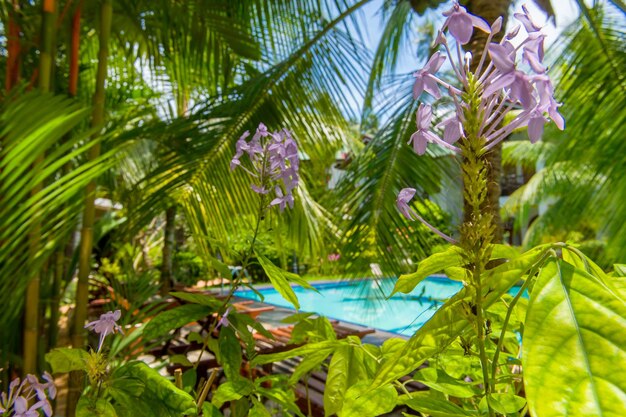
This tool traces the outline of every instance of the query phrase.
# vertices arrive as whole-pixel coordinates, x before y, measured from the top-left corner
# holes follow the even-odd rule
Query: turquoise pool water
[[[292,287],[300,302],[301,311],[312,312],[331,318],[362,325],[403,335],[411,335],[425,323],[435,312],[440,305],[461,289],[462,283],[441,277],[429,277],[418,285],[411,294],[396,294],[387,301],[383,298],[392,291],[396,279],[362,280],[318,284],[314,284],[319,293],[296,286]],[[291,305],[272,287],[258,290],[263,296],[266,303],[293,309]],[[249,289],[236,292],[237,296],[250,299],[259,300],[259,296]],[[512,293],[517,293],[516,289],[512,289]]]

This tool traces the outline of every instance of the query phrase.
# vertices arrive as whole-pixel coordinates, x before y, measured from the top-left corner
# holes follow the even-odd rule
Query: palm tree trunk
[[[503,230],[500,212],[500,206],[499,201],[501,194],[501,189],[500,185],[502,166],[501,167],[502,149],[501,143],[490,151],[484,158],[488,168],[487,173],[487,196],[483,210],[492,213],[495,228],[493,242],[496,243],[501,243],[503,238]],[[494,22],[498,16],[502,16],[503,20],[503,29],[506,25],[508,17],[508,10],[512,2],[511,0],[472,0],[467,3],[468,11],[475,15],[480,16],[487,20],[490,24]],[[470,51],[473,57],[472,63],[474,71],[478,64],[486,43],[487,35],[480,31],[476,30],[470,44]],[[464,205],[464,222],[469,220],[470,211],[467,205]],[[496,35],[494,40],[500,40],[502,33]]]
[[[26,289],[23,343],[23,373],[36,373],[39,339],[40,285],[40,277],[41,271],[35,271],[30,279]],[[52,66],[52,57],[51,52],[55,37],[55,20],[56,0],[44,0],[43,5],[39,70],[39,88],[44,92],[49,92]],[[29,237],[30,256],[36,258],[40,245],[40,234],[41,228],[40,224],[35,223]],[[33,166],[33,171],[37,171],[43,163],[44,155],[39,155]],[[43,184],[39,184],[33,188],[31,195],[37,195],[42,189]]]
[[[164,296],[170,292],[173,281],[173,253],[175,245],[175,222],[177,209],[174,203],[166,209],[166,214],[164,232],[164,241],[162,253],[162,259],[160,283],[160,293]],[[177,111],[178,117],[186,117],[188,111],[189,93],[185,86],[180,86],[176,93]]]
[[[166,212],[164,232],[164,243],[162,253],[161,278],[160,287],[161,285],[161,294],[164,296],[170,292],[172,283],[173,273],[173,252],[175,244],[175,222],[177,210],[175,204],[167,208]]]
[[[88,290],[88,280],[91,269],[91,254],[93,246],[93,229],[95,218],[96,183],[93,181],[88,184],[86,191],[85,204],[82,222],[79,256],[79,267],[72,341],[73,348],[83,348],[85,343],[84,332],[84,325],[87,318]],[[91,126],[96,129],[93,138],[97,138],[104,124],[105,108],[105,83],[107,72],[108,46],[110,35],[113,10],[111,0],[103,0],[100,11],[100,25],[98,63],[96,78],[96,88],[93,99],[93,108]],[[82,372],[72,372],[70,376],[70,383],[68,395],[67,416],[71,417],[75,415],[77,401],[82,390],[84,376]],[[88,159],[93,161],[100,155],[100,145],[96,144],[89,150]]]

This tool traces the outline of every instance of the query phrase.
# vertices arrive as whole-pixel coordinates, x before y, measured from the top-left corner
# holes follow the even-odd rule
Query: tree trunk
[[[91,269],[91,254],[93,246],[93,229],[95,218],[96,181],[92,181],[87,185],[82,224],[79,255],[79,267],[74,321],[72,339],[72,345],[76,348],[83,348],[85,343],[84,332],[84,325],[87,318],[88,292],[88,280]],[[111,0],[103,0],[100,11],[100,25],[98,63],[96,79],[96,88],[93,99],[93,108],[91,126],[96,130],[91,139],[97,139],[104,125],[105,107],[105,82],[107,74],[108,44],[110,36],[112,17],[113,12]],[[71,372],[70,377],[70,383],[68,395],[67,416],[74,417],[76,409],[76,404],[82,390],[84,376],[82,372]],[[88,160],[94,160],[100,156],[100,146],[97,142],[89,151]]]
[[[500,143],[484,156],[488,169],[487,197],[483,209],[492,214],[495,226],[493,243],[501,243],[503,238],[503,231],[500,213],[500,208],[499,199],[501,195],[501,190],[500,183],[502,167],[501,168],[502,147]],[[508,18],[508,10],[512,2],[511,0],[470,0],[466,5],[469,12],[475,15],[483,17],[491,25],[500,15],[503,18],[502,31],[493,38],[498,41],[502,37]],[[475,30],[469,45],[469,49],[472,54],[472,70],[474,70],[478,64],[482,55],[487,38],[487,34],[479,30]],[[466,204],[464,207],[464,222],[469,220],[470,211]]]
[[[12,9],[9,13],[9,18],[7,36],[7,54],[5,80],[5,90],[8,92],[19,82],[20,78],[21,46],[19,36],[20,32],[20,28],[15,19],[14,14],[18,13],[20,8],[17,0],[13,0],[12,5]]]
[[[162,257],[160,291],[163,296],[167,295],[171,290],[173,282],[173,253],[175,246],[175,222],[177,209],[174,203],[166,209],[166,213],[164,232],[164,241],[162,253]],[[186,117],[188,112],[189,97],[189,93],[186,86],[178,86],[176,93],[177,117]]]
[[[161,277],[161,294],[164,296],[168,294],[172,288],[173,270],[173,252],[175,245],[175,222],[177,210],[175,204],[166,209],[164,233],[164,242],[162,254]]]
[[[49,342],[49,347],[52,348],[56,347],[58,335],[59,308],[63,279],[68,276],[68,261],[72,251],[67,248],[72,246],[73,237],[70,237],[68,244],[63,248],[59,249],[56,254],[56,265],[54,281],[52,289],[52,299],[50,308],[51,314],[50,319]],[[68,97],[73,98],[77,95],[78,75],[78,60],[80,40],[80,30],[81,2],[77,6],[72,18],[72,23],[70,36],[69,55],[69,76]],[[69,163],[63,167],[63,171],[68,174],[71,168]]]
[[[23,373],[37,373],[38,367],[37,361],[39,341],[40,288],[41,271],[34,271],[27,285],[25,297],[24,331],[23,338]],[[39,87],[42,92],[49,92],[50,84],[52,64],[52,57],[51,52],[55,37],[55,22],[56,0],[46,0],[43,2],[42,15],[41,40],[39,62]],[[34,259],[38,254],[41,243],[41,226],[37,221],[31,231],[29,237],[30,256]],[[39,170],[43,162],[44,154],[38,156],[33,166],[33,172]],[[41,192],[44,184],[37,184],[30,193],[34,196]]]

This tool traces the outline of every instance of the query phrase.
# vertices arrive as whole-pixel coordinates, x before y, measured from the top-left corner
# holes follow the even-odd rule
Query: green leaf
[[[212,307],[196,304],[187,304],[160,313],[144,326],[143,335],[146,340],[152,340],[165,335],[171,331],[202,318],[206,317],[214,311]]]
[[[262,403],[255,398],[252,399],[253,405],[253,407],[249,410],[248,415],[248,417],[272,417],[272,416]]]
[[[176,417],[183,415],[196,415],[196,405],[193,397],[184,391],[176,387],[175,385],[146,364],[139,361],[133,361],[125,364],[118,368],[113,374],[113,394],[115,398],[115,391],[126,393],[127,401],[129,396],[136,401],[140,400],[149,403],[148,407],[152,411],[154,415],[165,415]],[[144,388],[139,396],[134,396],[138,389],[134,388],[130,393],[125,390],[127,382],[137,383],[142,384]]]
[[[398,396],[396,389],[391,385],[385,385],[377,388],[371,391],[368,389],[369,381],[362,381],[351,387],[346,393],[341,411],[338,414],[339,417],[372,417],[391,412],[395,406]]]
[[[224,278],[231,279],[233,276],[232,272],[228,266],[216,258],[211,258],[211,264],[214,269],[219,272],[220,275]]]
[[[325,415],[329,416],[339,412],[342,408],[346,392],[348,388],[367,378],[364,363],[364,353],[360,346],[345,345],[336,349],[330,362],[324,392],[324,405]]]
[[[465,410],[450,401],[434,397],[431,392],[419,392],[417,393],[412,393],[410,398],[405,395],[401,396],[401,401],[398,403],[402,403],[414,410],[432,417],[464,417],[476,415],[475,413]]]
[[[220,385],[213,395],[212,404],[219,408],[226,402],[229,401],[237,400],[252,393],[254,389],[254,384],[247,379],[240,377],[234,380],[228,381]]]
[[[304,375],[320,366],[333,351],[327,349],[318,351],[304,357],[304,358],[298,365],[293,372],[289,379],[289,384],[296,384]]]
[[[454,267],[449,267],[444,269],[444,273],[449,279],[461,282],[468,282],[470,278],[470,272],[465,268],[457,266],[452,266]]]
[[[465,315],[466,299],[467,295],[466,290],[462,290],[450,299],[411,337],[402,350],[397,351],[383,363],[373,381],[371,389],[387,384],[401,377],[418,368],[424,361],[448,347],[469,325]],[[549,246],[545,245],[533,249],[518,257],[490,270],[484,276],[488,289],[484,299],[484,304],[487,308],[497,300],[522,278],[524,274],[541,258]]]
[[[229,327],[222,326],[220,330],[219,339],[218,338],[220,355],[219,359],[222,366],[227,377],[231,380],[239,378],[242,361],[242,349],[234,330]]]
[[[514,258],[519,256],[520,254],[519,248],[503,244],[492,244],[491,246],[492,250],[491,255],[491,259],[509,259]]]
[[[211,403],[205,401],[202,406],[202,417],[223,417],[223,415],[217,407]]]
[[[296,324],[293,328],[290,340],[290,343],[298,344],[308,342],[316,342],[321,341],[336,340],[336,335],[331,323],[326,317],[320,316],[313,319],[307,318]]]
[[[65,373],[73,371],[86,370],[86,362],[89,357],[88,352],[82,349],[64,348],[56,348],[45,354],[45,358],[52,368],[52,373]]]
[[[430,275],[440,272],[447,268],[452,267],[461,266],[464,261],[462,256],[463,250],[455,245],[440,253],[436,253],[418,263],[417,271],[411,274],[405,275],[401,275],[396,283],[394,288],[389,297],[398,292],[409,293],[423,280]]]
[[[551,260],[541,271],[533,288],[526,318],[522,347],[522,358],[526,395],[530,413],[537,416],[546,417],[567,415],[571,417],[597,415],[626,416],[626,304],[598,279],[579,269],[561,260]]]
[[[197,304],[209,307],[214,311],[218,311],[218,309],[222,306],[222,302],[214,297],[204,294],[199,293],[177,292],[171,292],[170,294],[175,297],[193,304]]]
[[[197,374],[196,369],[192,368],[188,369],[182,374],[183,390],[187,392],[192,392],[196,385],[197,381]]]
[[[279,405],[285,410],[287,410],[301,417],[304,417],[296,403],[295,393],[292,389],[286,388],[283,389],[272,383],[271,388],[265,388],[261,386],[257,386],[257,393],[263,397],[271,400],[275,403]]]
[[[301,312],[299,313],[295,313],[286,317],[281,320],[282,323],[290,324],[294,324],[304,320],[315,314],[316,313],[306,312]]]
[[[271,354],[259,355],[252,360],[251,365],[254,366],[281,361],[290,358],[300,356],[304,356],[321,351],[327,351],[330,353],[343,344],[341,341],[324,341],[321,342],[309,344],[293,349],[284,352],[280,352]]]
[[[509,414],[516,413],[522,409],[526,404],[526,399],[511,393],[494,393],[489,396],[490,401],[489,402],[492,408],[499,413],[504,414]],[[482,412],[488,412],[487,402],[486,397],[483,397],[478,405]]]
[[[193,365],[189,360],[186,355],[182,354],[177,354],[169,357],[169,362],[173,364],[179,364],[185,366],[193,366]]]
[[[76,406],[76,417],[117,417],[117,414],[113,406],[106,400],[102,398],[96,400],[86,395],[82,395],[79,400]]]
[[[420,382],[429,387],[448,395],[454,396],[460,398],[470,398],[477,394],[471,385],[453,378],[442,370],[429,367],[421,369],[414,374],[413,379]]]
[[[307,282],[296,275],[283,270],[278,267],[265,257],[257,253],[256,255],[261,265],[274,287],[284,299],[291,303],[298,310],[300,307],[297,297],[290,284],[289,285],[289,280],[296,281],[293,277],[298,277],[298,284],[302,285],[307,288],[313,288]]]
[[[626,277],[626,264],[614,264],[614,270],[616,275],[622,277]]]

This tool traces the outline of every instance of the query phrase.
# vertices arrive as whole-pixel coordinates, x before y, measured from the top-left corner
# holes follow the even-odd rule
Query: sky
[[[515,12],[520,11],[523,4],[527,6],[532,16],[539,23],[544,25],[543,32],[547,35],[546,42],[546,46],[550,45],[558,36],[562,30],[579,17],[579,10],[575,0],[552,0],[551,2],[557,18],[548,20],[546,15],[537,7],[533,1],[528,0],[526,1],[517,1],[514,8]],[[366,19],[370,24],[365,34],[365,40],[372,51],[374,51],[381,36],[383,28],[379,12],[384,0],[375,0],[364,6],[364,12]],[[401,61],[398,67],[398,73],[404,73],[413,71],[419,68],[423,63],[416,59],[409,58]]]

